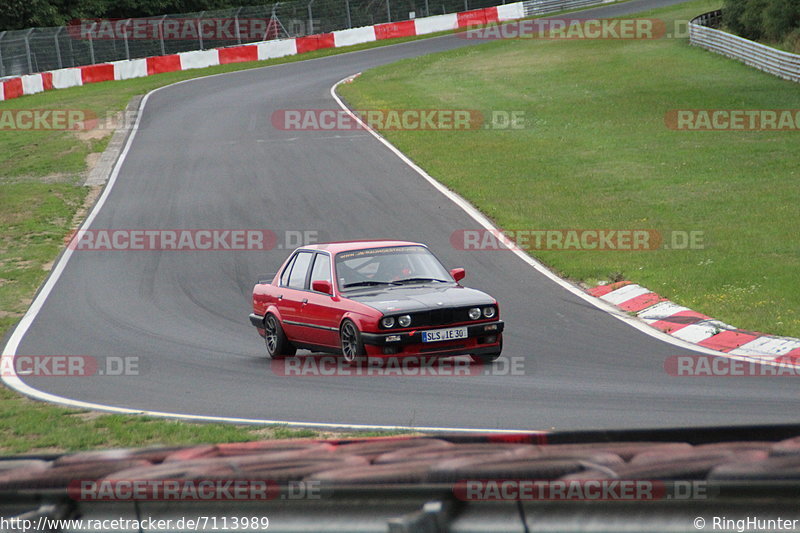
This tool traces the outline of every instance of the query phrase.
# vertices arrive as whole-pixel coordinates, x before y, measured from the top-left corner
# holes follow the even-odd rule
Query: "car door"
[[[281,276],[276,305],[281,316],[284,331],[288,338],[300,342],[310,342],[305,337],[308,328],[302,327],[301,306],[305,298],[309,272],[315,253],[310,251],[299,251],[289,263]]]
[[[314,341],[310,341],[320,346],[338,347],[339,343],[338,325],[343,313],[339,305],[339,299],[327,294],[314,291],[310,289],[314,280],[324,280],[332,283],[331,259],[329,254],[325,252],[318,252],[311,268],[309,283],[309,289],[301,302],[300,311],[301,320],[307,329],[303,334]]]

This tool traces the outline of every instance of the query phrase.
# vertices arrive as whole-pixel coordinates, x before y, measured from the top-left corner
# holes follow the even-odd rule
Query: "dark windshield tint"
[[[411,278],[423,281],[428,280],[453,281],[448,272],[427,248],[420,246],[404,246],[400,247],[375,248],[341,253],[336,256],[336,275],[340,290],[346,290],[350,288],[388,284]]]

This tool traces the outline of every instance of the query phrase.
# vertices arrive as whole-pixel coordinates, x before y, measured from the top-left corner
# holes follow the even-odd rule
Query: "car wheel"
[[[499,345],[496,352],[492,353],[483,354],[475,355],[471,355],[473,362],[480,364],[490,364],[494,362],[501,354],[502,349],[503,345],[502,338],[501,336]]]
[[[354,322],[350,320],[345,320],[340,329],[340,341],[342,353],[345,361],[349,363],[355,362],[365,357],[366,353],[364,345],[361,338],[361,334]]]
[[[265,336],[265,341],[268,355],[273,359],[279,359],[289,356],[293,356],[296,352],[296,348],[289,343],[281,326],[279,321],[273,314],[269,313],[265,318],[264,322]]]

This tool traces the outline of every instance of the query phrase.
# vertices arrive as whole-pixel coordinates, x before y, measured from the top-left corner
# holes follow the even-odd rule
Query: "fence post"
[[[429,4],[428,0],[425,0],[425,17],[430,16],[429,5]]]
[[[387,14],[387,22],[391,22],[391,15],[390,0],[386,0]]]
[[[60,45],[58,39],[60,32],[65,28],[61,25],[57,30],[54,37],[58,66],[59,69],[63,68],[62,55],[61,57]]]
[[[310,0],[308,4],[307,3],[308,19],[308,26],[305,33],[306,35],[310,35],[313,34],[313,24],[312,7],[311,7],[314,2],[314,0]]]
[[[74,39],[68,39],[67,42],[69,46],[69,56],[71,60],[70,62],[70,66],[74,67],[76,65],[74,48],[73,43]]]
[[[123,32],[125,51],[126,56],[126,60],[130,60],[130,56],[128,38],[128,27],[132,21],[132,19],[128,19],[122,28],[124,28]]]
[[[91,27],[89,31],[89,38],[90,56],[90,60],[91,60],[90,64],[95,64],[95,55],[93,45],[93,40],[92,36],[96,26],[97,26],[97,22],[93,22]]]
[[[26,53],[28,66],[28,74],[31,74],[33,71],[30,46],[29,40],[29,36],[32,32],[34,28],[30,28],[25,34],[24,38],[25,42]]]
[[[468,2],[468,0],[464,0],[464,9],[465,11],[469,11]]]
[[[162,55],[166,55],[165,47],[164,42],[164,38],[163,23],[166,17],[164,14],[159,22],[159,31],[160,43],[161,51]]]
[[[237,44],[241,44],[242,43],[240,31],[239,16],[239,14],[243,8],[244,7],[239,7],[236,12],[235,15],[235,29],[237,37]]]
[[[345,0],[346,11],[347,19],[347,25],[348,29],[352,28],[352,24],[349,0]]]
[[[202,22],[204,14],[205,14],[205,10],[200,12],[200,16],[197,19],[198,38],[199,42],[199,50],[204,50],[204,45],[202,32],[202,28],[203,22]]]
[[[271,6],[272,8],[270,16],[270,22],[264,36],[262,40],[272,40],[267,38],[268,35],[271,27],[276,27],[276,35],[279,40],[281,37],[279,28],[282,28],[284,33],[286,37],[290,37],[290,36],[278,18],[276,13],[277,9],[281,2],[277,2]]]
[[[5,70],[2,58],[2,46],[1,42],[3,38],[6,35],[7,31],[4,31],[0,32],[0,77],[1,77],[5,76]]]

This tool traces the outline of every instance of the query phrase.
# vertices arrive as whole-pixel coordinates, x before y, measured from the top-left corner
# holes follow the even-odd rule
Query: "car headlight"
[[[393,327],[395,323],[395,318],[393,317],[386,317],[382,318],[381,323],[382,327],[386,328],[388,329]]]
[[[468,315],[471,320],[476,320],[480,318],[481,316],[481,309],[479,308],[472,308],[468,310]]]
[[[486,318],[492,318],[496,315],[496,311],[495,307],[491,306],[489,307],[485,307],[483,310],[483,316]]]
[[[411,319],[410,315],[401,315],[398,319],[398,323],[400,327],[408,327],[411,323]]]

